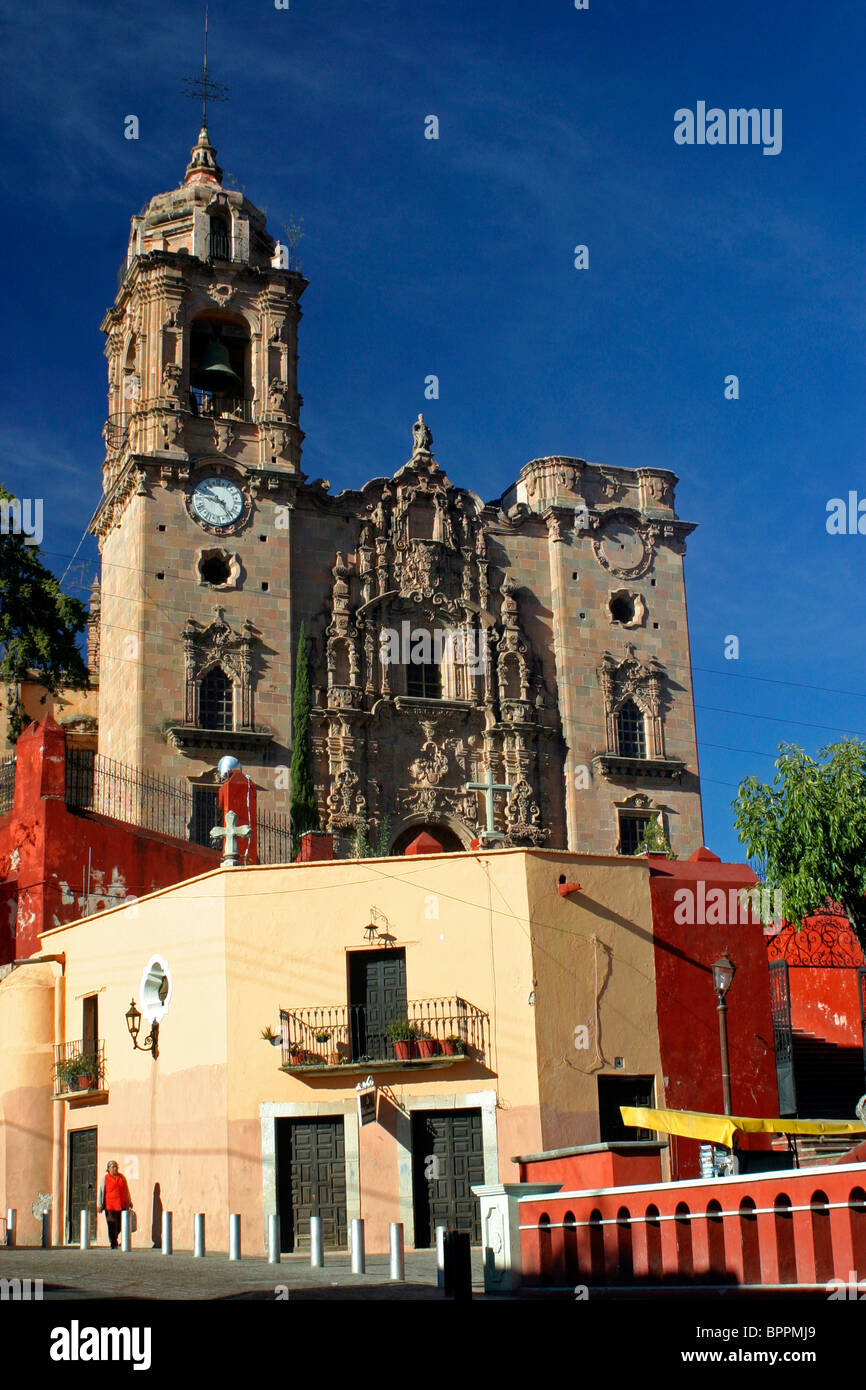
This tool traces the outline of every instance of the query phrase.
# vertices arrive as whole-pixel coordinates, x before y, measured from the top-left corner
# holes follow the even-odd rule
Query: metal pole
[[[51,1248],[51,1214],[50,1211],[43,1214],[42,1221],[41,1248],[46,1249]]]
[[[402,1223],[390,1223],[389,1232],[390,1264],[390,1280],[395,1281],[405,1281],[404,1227]]]
[[[201,1213],[194,1214],[194,1257],[201,1258],[205,1257],[205,1215]]]
[[[90,1249],[89,1212],[85,1209],[81,1209],[80,1216],[80,1248],[82,1251]]]
[[[724,995],[720,993],[718,997],[718,1008],[720,1039],[721,1063],[724,1115],[732,1115],[731,1081],[727,1025],[727,1008]]]
[[[365,1273],[364,1223],[361,1218],[353,1218],[351,1225],[350,1247],[351,1253],[351,1272],[357,1274]]]
[[[310,1221],[310,1262],[312,1268],[323,1268],[324,1262],[322,1222],[320,1216],[311,1216]]]
[[[268,1255],[269,1263],[276,1264],[280,1264],[280,1239],[279,1218],[277,1214],[270,1214],[268,1220],[268,1239],[269,1253]]]
[[[241,1219],[240,1214],[230,1214],[229,1223],[229,1256],[230,1260],[241,1260]]]
[[[6,1245],[11,1248],[15,1246],[16,1240],[17,1209],[12,1208],[8,1208],[6,1219]]]
[[[172,1212],[164,1210],[162,1214],[162,1231],[161,1240],[162,1244],[161,1248],[164,1255],[169,1255],[173,1253],[172,1231],[173,1223]]]
[[[436,1226],[437,1275],[437,1286],[440,1290],[444,1288],[444,1240],[446,1228],[443,1226]]]
[[[130,1252],[131,1246],[131,1214],[128,1208],[121,1211],[121,1248],[123,1252]]]

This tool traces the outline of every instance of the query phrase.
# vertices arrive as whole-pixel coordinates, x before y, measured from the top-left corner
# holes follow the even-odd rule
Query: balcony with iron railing
[[[54,1045],[54,1100],[75,1100],[101,1098],[106,1095],[105,1078],[104,1041],[88,1039]]]
[[[365,1005],[340,1005],[280,1010],[281,1028],[282,1069],[290,1073],[363,1071],[401,1068],[441,1068],[471,1061],[487,1066],[489,1015],[459,997],[408,1001],[403,1012],[395,1014],[380,1007]]]
[[[222,396],[201,388],[192,387],[189,393],[189,408],[194,416],[209,419],[219,418],[231,420],[240,423],[255,423],[254,403],[251,399],[236,397]]]

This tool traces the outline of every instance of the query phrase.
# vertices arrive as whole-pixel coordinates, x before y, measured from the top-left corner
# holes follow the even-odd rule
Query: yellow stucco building
[[[348,1222],[364,1217],[368,1250],[387,1249],[388,1222],[403,1221],[408,1247],[432,1243],[435,1225],[458,1225],[479,1239],[476,1185],[516,1180],[513,1155],[604,1140],[617,1106],[641,1097],[662,1105],[648,868],[645,859],[505,848],[498,851],[219,869],[126,905],[43,933],[42,956],[15,966],[0,983],[0,1206],[17,1208],[19,1242],[39,1240],[31,1206],[39,1193],[53,1193],[53,1242],[78,1239],[80,1208],[90,1206],[108,1158],[117,1159],[128,1178],[139,1221],[135,1244],[157,1243],[161,1211],[173,1212],[175,1245],[192,1248],[194,1213],[206,1213],[209,1249],[227,1249],[229,1213],[242,1217],[244,1249],[264,1250],[268,1216],[278,1213],[283,1250],[304,1248],[313,1212],[322,1216],[326,1245],[345,1247]],[[375,1084],[373,1118],[361,1124],[358,1086],[370,1076]],[[135,1050],[128,1017],[132,997],[142,1016]],[[159,1023],[157,1053],[144,1049],[154,1018]]]

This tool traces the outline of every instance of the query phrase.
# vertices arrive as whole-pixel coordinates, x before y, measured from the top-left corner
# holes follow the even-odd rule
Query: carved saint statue
[[[420,412],[413,426],[413,455],[419,453],[430,453],[433,441],[432,432],[423,420],[423,416]]]

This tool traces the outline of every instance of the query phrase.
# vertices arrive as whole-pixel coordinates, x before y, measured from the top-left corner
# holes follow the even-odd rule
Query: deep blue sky
[[[300,350],[306,473],[330,478],[333,491],[394,470],[408,457],[411,421],[422,408],[434,431],[436,456],[455,482],[497,497],[529,459],[555,451],[613,465],[667,467],[679,474],[678,513],[699,523],[686,562],[707,843],[724,857],[742,858],[728,803],[747,772],[769,777],[778,741],[797,741],[812,751],[846,733],[865,732],[863,537],[826,534],[826,501],[866,485],[864,474],[864,16],[862,4],[733,0],[715,7],[689,0],[592,0],[584,13],[569,0],[293,0],[287,12],[264,0],[212,0],[210,68],[232,91],[208,123],[223,167],[279,228],[291,216],[305,220],[301,265],[309,279]],[[5,247],[1,481],[21,495],[45,497],[47,562],[62,573],[99,498],[106,373],[99,324],[124,256],[130,218],[153,193],[178,185],[197,131],[197,109],[179,93],[200,62],[201,4],[182,3],[36,3],[1,6],[4,73],[0,96]],[[675,109],[714,105],[783,108],[783,152],[770,158],[757,147],[678,147],[673,138]],[[71,580],[93,574],[94,543],[86,541]],[[575,244],[590,245],[590,272],[573,269]],[[440,376],[440,401],[423,401],[426,374]],[[739,374],[741,400],[724,400],[725,374]],[[424,140],[424,116],[439,115],[440,140]],[[140,117],[140,140],[123,139],[125,115]],[[725,635],[740,637],[740,660],[724,660]]]

